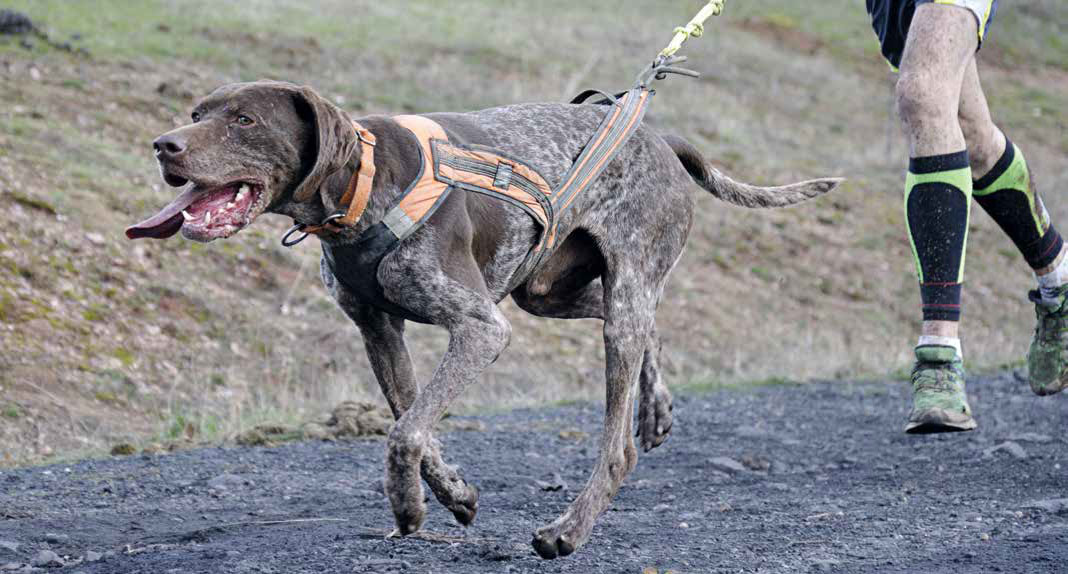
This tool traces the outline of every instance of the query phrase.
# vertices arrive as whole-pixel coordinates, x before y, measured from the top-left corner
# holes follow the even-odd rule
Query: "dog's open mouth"
[[[170,237],[181,230],[186,238],[201,241],[207,241],[229,237],[248,225],[262,210],[262,186],[255,183],[239,181],[221,187],[206,189],[193,185],[153,217],[126,229],[127,238],[133,239],[149,237],[161,239]]]

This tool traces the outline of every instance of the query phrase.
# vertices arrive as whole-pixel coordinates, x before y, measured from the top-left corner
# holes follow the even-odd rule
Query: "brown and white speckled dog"
[[[669,273],[679,258],[692,223],[694,181],[724,201],[749,207],[788,206],[834,189],[837,179],[816,180],[777,188],[760,188],[736,182],[716,171],[685,141],[641,127],[559,222],[560,242],[548,258],[511,292],[507,286],[539,236],[538,224],[527,213],[502,201],[474,193],[453,192],[427,223],[382,260],[377,273],[385,297],[392,303],[449,331],[449,346],[430,381],[419,391],[403,335],[405,320],[366,303],[342,286],[324,263],[321,278],[342,309],[358,325],[379,384],[397,420],[388,438],[385,486],[400,535],[418,531],[425,515],[421,477],[461,524],[468,525],[477,513],[478,490],[464,481],[458,469],[445,463],[431,429],[452,401],[508,346],[511,327],[496,305],[509,294],[524,310],[543,317],[603,319],[606,356],[606,414],[598,459],[587,484],[562,516],[535,532],[534,549],[546,559],[570,554],[588,539],[594,522],[638,460],[632,434],[634,387],[639,387],[638,434],[646,451],[663,443],[671,427],[671,397],[658,372],[659,343],[653,319]],[[223,86],[195,106],[192,123],[161,136],[154,145],[164,181],[175,187],[191,185],[156,216],[127,230],[129,237],[167,237],[179,231],[190,240],[208,241],[233,235],[265,211],[315,223],[339,210],[338,202],[359,162],[359,145],[348,115],[307,88],[279,82],[258,82]],[[522,104],[474,112],[429,114],[445,129],[451,141],[485,145],[528,163],[556,187],[606,113],[604,105]],[[327,244],[343,246],[380,218],[418,173],[421,161],[415,137],[386,116],[373,116],[358,120],[376,136],[374,186],[366,212],[355,227],[320,237]],[[293,201],[301,190],[319,190],[313,202]]]

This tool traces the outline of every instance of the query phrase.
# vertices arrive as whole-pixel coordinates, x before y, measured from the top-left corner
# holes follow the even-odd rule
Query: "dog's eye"
[[[194,111],[193,113],[192,111],[191,118],[194,123],[200,122],[201,116],[199,112]]]
[[[255,122],[251,118],[245,115],[241,115],[237,117],[236,121],[239,125],[244,126],[248,126],[253,124]]]

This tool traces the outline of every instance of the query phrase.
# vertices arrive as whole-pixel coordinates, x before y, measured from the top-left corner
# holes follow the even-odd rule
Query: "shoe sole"
[[[1033,381],[1029,381],[1031,389],[1035,395],[1042,396],[1048,396],[1059,393],[1065,389],[1067,383],[1063,380],[1060,380],[1052,384],[1045,386],[1038,384]]]
[[[905,432],[909,434],[933,434],[955,432],[963,432],[973,430],[977,427],[976,421],[969,415],[957,415],[941,409],[931,409],[922,413],[914,420],[910,420],[905,427]]]

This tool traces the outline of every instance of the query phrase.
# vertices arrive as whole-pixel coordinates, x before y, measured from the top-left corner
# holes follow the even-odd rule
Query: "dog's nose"
[[[187,142],[183,136],[171,133],[162,135],[153,142],[153,148],[156,156],[175,156],[184,152],[187,146]]]

